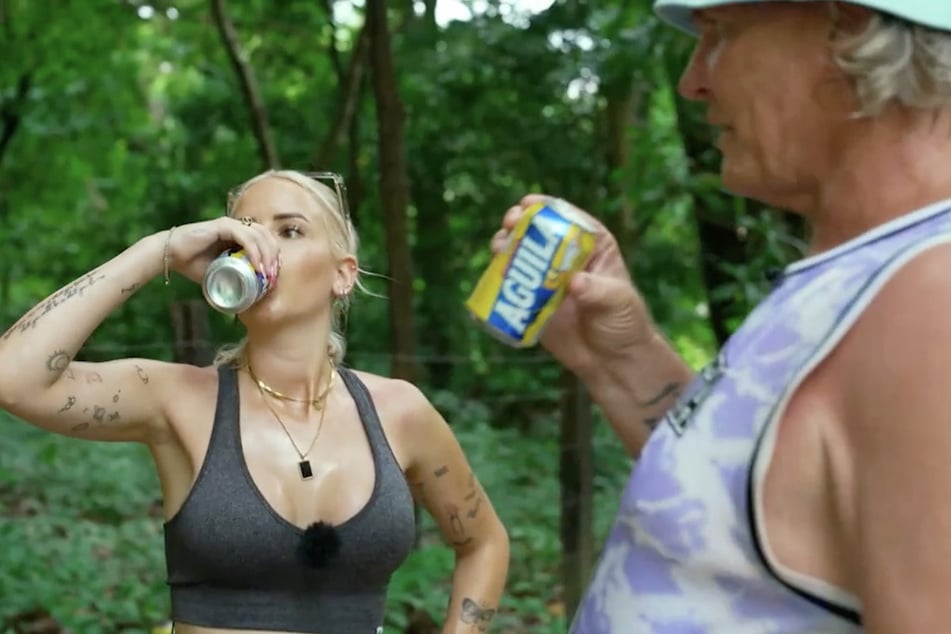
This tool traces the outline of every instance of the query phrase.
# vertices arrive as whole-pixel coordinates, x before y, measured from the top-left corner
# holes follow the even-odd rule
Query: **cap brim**
[[[944,31],[951,31],[951,1],[947,0],[852,0],[855,4],[896,16],[914,23]],[[655,0],[654,11],[660,19],[677,28],[694,36],[698,34],[692,15],[693,11],[731,4],[740,4],[754,2],[772,2],[778,0]],[[790,0],[796,2],[815,2],[818,0]]]

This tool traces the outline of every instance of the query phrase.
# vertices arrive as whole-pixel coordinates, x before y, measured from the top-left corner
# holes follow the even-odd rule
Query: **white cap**
[[[951,0],[847,0],[849,3],[891,14],[911,22],[938,29],[951,31]],[[661,19],[689,33],[696,35],[696,29],[692,19],[692,11],[730,4],[757,2],[773,2],[778,0],[656,0],[654,6],[655,11]],[[825,0],[792,0],[802,2],[813,2]]]

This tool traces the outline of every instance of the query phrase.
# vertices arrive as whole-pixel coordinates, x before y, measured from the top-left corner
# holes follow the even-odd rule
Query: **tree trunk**
[[[349,131],[362,95],[363,81],[369,46],[369,35],[366,23],[359,34],[346,71],[339,78],[339,95],[336,113],[331,126],[313,158],[312,164],[315,169],[324,170],[333,162],[341,143]]]
[[[389,313],[392,355],[391,376],[411,381],[415,380],[415,337],[413,295],[413,272],[407,212],[409,191],[404,153],[403,110],[397,87],[397,79],[391,49],[386,0],[367,0],[367,19],[371,42],[371,62],[379,135],[380,179],[380,194],[384,217],[385,244],[388,258],[388,271]]]
[[[171,314],[174,332],[174,362],[200,366],[207,366],[213,361],[214,351],[211,343],[209,318],[207,305],[201,300],[186,300],[173,302],[171,306]]]
[[[566,369],[562,376],[562,409],[560,433],[560,478],[561,500],[560,526],[562,546],[562,578],[566,618],[570,622],[578,606],[590,577],[594,556],[592,525],[593,519],[593,469],[592,434],[593,422],[590,398],[580,381]]]
[[[21,125],[23,116],[23,109],[31,87],[32,73],[24,71],[18,79],[14,95],[9,99],[0,104],[0,166],[3,163],[12,141]],[[6,266],[0,274],[0,323],[6,324],[7,319],[4,313],[10,305],[10,294],[12,282],[12,267]],[[4,193],[0,189],[0,235],[9,236],[7,225],[10,208]],[[11,248],[12,244],[4,244],[7,252],[17,252]]]
[[[626,72],[623,78],[617,78],[603,89],[604,105],[603,141],[605,150],[607,202],[614,212],[604,220],[621,245],[629,264],[634,255],[638,232],[635,220],[635,212],[628,199],[625,184],[621,178],[626,175],[629,166],[630,144],[629,129],[634,120],[636,103],[633,76]]]
[[[417,226],[425,229],[417,232],[413,252],[414,262],[420,266],[419,276],[423,280],[428,299],[419,306],[420,330],[426,333],[424,354],[426,358],[424,382],[436,389],[447,389],[452,383],[454,364],[453,335],[455,321],[446,317],[457,313],[461,303],[456,293],[451,290],[457,287],[458,272],[454,259],[455,241],[450,229],[450,211],[444,197],[446,169],[452,155],[447,148],[445,130],[437,126],[424,124],[418,132],[412,154],[414,159],[410,164],[413,185],[413,199],[417,213]],[[435,18],[436,0],[427,0],[425,10],[414,25],[414,44],[437,56],[441,35]]]
[[[211,0],[211,10],[222,41],[239,81],[251,118],[251,122],[261,161],[265,169],[275,169],[279,167],[279,158],[273,138],[266,108],[251,65],[239,42],[234,26],[226,11],[225,0]]]

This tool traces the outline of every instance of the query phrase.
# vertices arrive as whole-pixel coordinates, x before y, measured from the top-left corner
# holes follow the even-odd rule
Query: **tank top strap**
[[[228,470],[223,472],[230,476],[236,473],[230,469],[240,469],[240,461],[244,459],[238,455],[240,446],[239,437],[240,431],[238,422],[240,410],[239,396],[237,382],[237,370],[232,364],[224,364],[218,367],[218,389],[216,407],[213,423],[212,433],[205,460],[206,464],[212,461],[218,464],[216,471],[220,470],[223,466]]]
[[[363,426],[373,453],[373,459],[378,465],[392,459],[395,464],[396,460],[392,453],[370,393],[367,387],[358,377],[354,371],[343,367],[338,367],[337,370],[344,382],[356,405],[359,417]]]

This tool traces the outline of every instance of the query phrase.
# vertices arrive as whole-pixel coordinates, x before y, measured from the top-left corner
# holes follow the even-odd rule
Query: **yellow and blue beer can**
[[[531,347],[537,343],[545,326],[564,298],[571,275],[583,269],[595,248],[595,227],[566,201],[551,199],[527,208],[511,232],[506,248],[495,255],[466,302],[466,307],[471,316],[495,337],[513,347]]]

